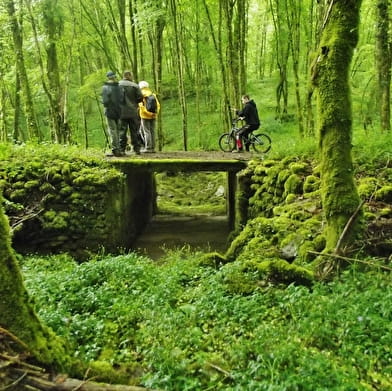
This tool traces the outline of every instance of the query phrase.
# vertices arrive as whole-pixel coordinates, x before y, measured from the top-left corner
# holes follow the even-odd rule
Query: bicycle
[[[221,150],[224,152],[233,152],[236,148],[236,134],[239,132],[240,128],[237,124],[242,119],[238,118],[234,118],[232,122],[232,126],[229,133],[225,133],[221,135],[218,142]],[[259,133],[255,134],[252,131],[248,136],[248,142],[255,152],[262,153],[267,153],[271,148],[271,138],[267,134],[263,133]]]

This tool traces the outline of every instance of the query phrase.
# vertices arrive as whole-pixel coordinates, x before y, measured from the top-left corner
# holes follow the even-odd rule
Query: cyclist
[[[243,106],[242,110],[236,110],[236,113],[239,118],[245,121],[246,124],[240,129],[236,136],[236,145],[237,149],[232,152],[242,152],[244,143],[246,151],[249,151],[248,135],[253,131],[259,128],[260,122],[256,105],[254,101],[247,94],[242,96],[242,100]]]

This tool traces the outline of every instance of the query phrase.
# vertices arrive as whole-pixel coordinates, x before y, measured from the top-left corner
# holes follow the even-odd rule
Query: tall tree
[[[150,46],[151,59],[150,68],[152,71],[153,84],[154,84],[156,93],[160,96],[162,85],[163,62],[164,48],[164,32],[166,25],[166,15],[165,4],[163,1],[157,2],[157,1],[150,4],[149,22],[143,25],[147,32],[148,41]],[[158,118],[157,134],[158,144],[158,149],[161,151],[164,143],[162,128],[162,111],[163,107],[161,105],[161,114]]]
[[[317,89],[318,105],[319,137],[319,144],[321,160],[321,191],[323,208],[326,221],[326,251],[342,252],[351,242],[359,230],[360,222],[358,210],[360,202],[353,176],[353,168],[351,152],[352,144],[352,112],[349,82],[349,71],[354,49],[357,45],[358,37],[359,16],[361,0],[330,0],[329,6],[326,11],[321,39],[317,54],[313,67],[312,79]]]
[[[308,63],[312,57],[318,46],[319,38],[320,34],[318,31],[317,27],[320,21],[320,14],[315,11],[323,6],[317,0],[318,8],[315,4],[315,0],[310,0],[307,23],[306,22],[303,24],[305,29],[306,51],[306,58],[305,60],[306,68],[308,68]],[[314,136],[315,132],[315,124],[313,108],[312,101],[313,103],[314,84],[309,80],[306,87],[305,108],[304,114],[305,118],[304,122],[305,124],[305,134],[309,136]]]
[[[246,47],[247,5],[247,1],[220,0],[224,18],[223,43],[227,42],[225,54],[227,66],[229,73],[229,86],[230,104],[235,107],[239,100],[241,93],[245,93],[247,88],[246,81],[245,63],[246,59]]]
[[[28,78],[24,55],[22,26],[23,18],[21,14],[18,15],[17,8],[14,0],[6,0],[6,5],[9,18],[9,24],[11,29],[16,59],[16,73],[17,73],[22,91],[23,102],[26,120],[26,130],[27,128],[29,138],[41,141],[41,132],[40,134],[33,102],[33,96],[31,91],[29,79]],[[22,8],[22,4],[19,4],[18,8],[21,13]],[[19,134],[18,130],[14,130],[14,134]],[[20,90],[16,90],[15,93],[19,94]]]
[[[288,112],[288,62],[290,50],[290,42],[287,29],[283,22],[285,12],[283,8],[283,4],[281,0],[269,0],[270,7],[274,28],[275,53],[276,57],[276,62],[279,72],[279,80],[276,89],[276,115],[277,119],[285,119]]]
[[[303,5],[293,0],[285,0],[284,3],[288,30],[291,32],[291,38],[290,49],[292,61],[292,66],[295,84],[295,92],[297,111],[297,118],[299,134],[302,136],[304,135],[304,129],[300,87],[302,83],[301,83],[299,71],[301,48],[301,29],[302,9]]]
[[[182,13],[178,11],[178,7],[181,7],[181,3],[176,0],[170,0],[170,10],[173,24],[174,42],[175,53],[177,53],[177,57],[174,58],[177,80],[177,84],[179,100],[181,110],[182,120],[183,148],[185,152],[188,148],[188,126],[187,103],[185,91],[185,73],[184,66],[185,56],[182,18],[181,17]]]
[[[207,2],[207,0],[203,0],[204,8],[207,16],[210,33],[212,37],[213,45],[218,61],[222,87],[221,93],[223,97],[223,115],[225,128],[228,128],[231,121],[230,115],[231,115],[230,109],[231,107],[230,93],[230,88],[226,59],[224,54],[225,48],[224,42],[222,38],[223,21],[221,4],[219,1],[219,11],[216,22],[213,17],[213,12],[211,12],[211,9]]]
[[[139,61],[138,44],[139,42],[137,38],[137,30],[135,20],[136,12],[137,14],[136,7],[136,0],[129,0],[128,5],[129,17],[130,33],[132,45],[132,54],[131,56],[133,60],[131,63],[132,65],[132,72],[135,80],[139,80]]]
[[[377,11],[377,22],[376,45],[376,57],[378,80],[378,84],[380,115],[380,123],[382,131],[389,131],[391,127],[390,98],[391,70],[392,59],[391,48],[390,33],[389,0],[378,0],[376,5]]]
[[[64,18],[59,0],[44,0],[38,5],[40,14],[42,13],[43,17],[43,28],[46,39],[44,47],[45,51],[45,57],[41,48],[41,39],[42,35],[38,30],[38,23],[34,14],[31,0],[25,0],[28,8],[30,21],[33,33],[37,51],[37,58],[41,71],[42,76],[41,78],[43,87],[49,102],[50,126],[52,141],[63,144],[69,143],[71,138],[70,129],[67,119],[67,101],[66,97],[67,85],[66,80],[69,80],[69,69],[65,66],[61,68],[60,63],[70,63],[72,60],[72,51],[68,53],[68,61],[64,61],[59,60],[59,53],[58,46],[61,41],[64,28],[63,23]],[[72,48],[72,41],[69,46]]]

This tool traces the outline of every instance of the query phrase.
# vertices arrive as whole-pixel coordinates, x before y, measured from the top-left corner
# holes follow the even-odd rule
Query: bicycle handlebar
[[[235,117],[237,118],[233,118],[232,122],[234,123],[244,120],[244,117]]]

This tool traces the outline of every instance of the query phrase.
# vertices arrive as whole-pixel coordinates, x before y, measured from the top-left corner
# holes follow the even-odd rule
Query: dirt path
[[[224,252],[226,248],[229,231],[227,216],[182,216],[156,215],[143,234],[139,237],[134,246],[135,250],[156,260],[165,254],[165,249],[173,249],[182,247],[188,245],[193,249],[199,249],[207,252],[212,251]]]

